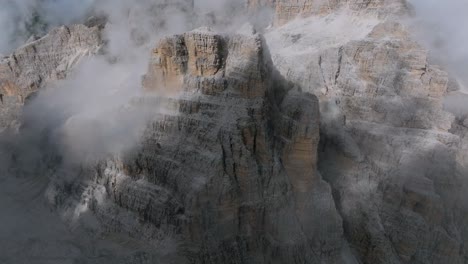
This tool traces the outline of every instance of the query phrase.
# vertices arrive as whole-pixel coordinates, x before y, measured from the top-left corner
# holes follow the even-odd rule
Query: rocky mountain
[[[265,8],[275,10],[270,27],[257,29],[247,24],[234,32],[218,33],[206,27],[160,39],[150,54],[148,69],[141,83],[143,94],[130,99],[119,115],[134,114],[145,116],[144,129],[133,148],[87,161],[66,162],[55,133],[37,136],[40,167],[24,177],[41,177],[43,183],[39,193],[67,227],[86,238],[74,244],[95,242],[97,259],[81,245],[72,259],[80,263],[261,263],[465,263],[467,255],[465,222],[468,212],[465,204],[467,131],[465,116],[443,104],[447,96],[463,96],[451,75],[432,61],[427,50],[417,41],[408,25],[403,23],[414,12],[405,0],[355,0],[337,1],[301,0],[248,0],[245,6],[250,17]],[[21,114],[23,104],[36,100],[31,95],[55,80],[66,78],[83,57],[96,55],[104,43],[101,39],[103,27],[77,25],[55,29],[47,35],[20,48],[0,64],[0,82],[2,102],[0,124],[21,143],[25,135],[34,134]],[[7,160],[8,176],[30,163],[23,147],[16,147],[14,142],[3,148],[1,158]],[[38,263],[62,263],[63,259],[44,255]],[[15,264],[13,255],[4,260]]]

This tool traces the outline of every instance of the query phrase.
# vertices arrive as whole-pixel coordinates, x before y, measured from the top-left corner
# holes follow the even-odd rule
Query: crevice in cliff
[[[338,179],[334,179],[334,177],[339,177],[336,172],[333,171],[336,164],[327,164],[328,161],[333,160],[338,160],[338,157],[344,155],[339,151],[340,145],[332,138],[331,138],[322,131],[320,133],[320,141],[318,146],[317,169],[319,172],[323,181],[330,187],[334,205],[336,210],[341,219],[341,224],[343,231],[343,238],[349,249],[349,254],[352,254],[353,259],[362,263],[361,256],[356,251],[353,246],[352,239],[349,239],[352,235],[347,224],[345,214],[343,211],[342,202],[342,195],[339,186],[335,185],[338,184]]]
[[[420,76],[420,80],[422,80],[422,79],[427,73],[428,69],[428,65],[426,64],[424,68],[421,69],[422,72]]]
[[[341,46],[338,51],[338,66],[337,70],[335,74],[334,81],[335,85],[337,85],[338,79],[340,75],[341,71],[343,56],[343,46]]]

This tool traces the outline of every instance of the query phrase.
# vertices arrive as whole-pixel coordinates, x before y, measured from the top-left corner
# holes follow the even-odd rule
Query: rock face
[[[181,263],[314,263],[321,261],[329,263],[342,263],[346,244],[343,238],[343,227],[332,197],[330,188],[317,171],[317,148],[319,141],[319,105],[316,97],[299,91],[277,76],[261,36],[248,31],[227,36],[214,33],[206,29],[164,38],[154,50],[148,73],[144,79],[144,86],[148,93],[156,93],[158,99],[143,98],[137,103],[159,106],[158,112],[146,131],[140,147],[119,159],[100,163],[96,172],[90,174],[86,182],[93,182],[85,193],[91,194],[79,204],[87,204],[107,230],[117,230],[128,236],[144,237],[152,244],[166,244],[168,236],[175,241],[176,250],[172,254],[172,260]],[[128,220],[114,216],[128,211],[141,222],[129,224]],[[72,184],[77,186],[84,183],[82,178]],[[95,197],[106,197],[101,202]]]
[[[102,44],[99,29],[96,27],[88,27],[81,25],[76,25],[68,27],[64,26],[54,29],[47,35],[37,40],[33,40],[18,49],[10,56],[1,59],[0,64],[0,128],[4,128],[9,126],[11,122],[17,120],[24,102],[32,94],[44,86],[48,81],[61,79],[65,78],[67,74],[70,70],[82,57],[97,53]]]

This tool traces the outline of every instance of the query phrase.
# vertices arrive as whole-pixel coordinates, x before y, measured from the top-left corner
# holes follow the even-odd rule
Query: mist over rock
[[[38,39],[32,39],[9,56],[3,58],[0,62],[0,95],[1,99],[0,114],[0,128],[8,127],[11,123],[18,120],[22,107],[27,99],[33,94],[37,92],[49,82],[55,80],[64,79],[74,66],[84,57],[93,55],[97,53],[102,45],[100,30],[96,27],[88,27],[81,25],[75,25],[70,27],[64,26],[54,29],[45,36]]]
[[[83,24],[57,27],[44,36],[33,36],[11,54],[0,60],[0,196],[0,209],[10,213],[0,216],[6,224],[0,234],[13,242],[0,249],[0,262],[13,263],[163,263],[393,263],[464,263],[468,253],[466,221],[468,216],[466,197],[468,158],[466,97],[462,81],[431,57],[431,51],[424,47],[408,21],[416,10],[405,0],[313,0],[181,1],[138,0],[133,6],[119,0],[112,6],[105,0],[93,4]],[[23,221],[14,226],[16,214],[21,218],[33,217],[37,225],[56,226],[51,232],[39,232]],[[11,230],[32,230],[14,238]],[[16,255],[15,248],[32,253]]]

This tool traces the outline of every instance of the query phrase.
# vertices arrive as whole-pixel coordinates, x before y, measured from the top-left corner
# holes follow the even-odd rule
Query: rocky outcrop
[[[33,39],[23,46],[18,49],[11,55],[2,59],[0,65],[0,128],[8,127],[11,123],[18,119],[22,107],[29,96],[37,91],[45,85],[48,81],[61,79],[65,78],[67,74],[82,57],[97,53],[101,45],[100,30],[96,27],[88,27],[81,25],[65,26],[54,29],[45,36],[36,40]]]

